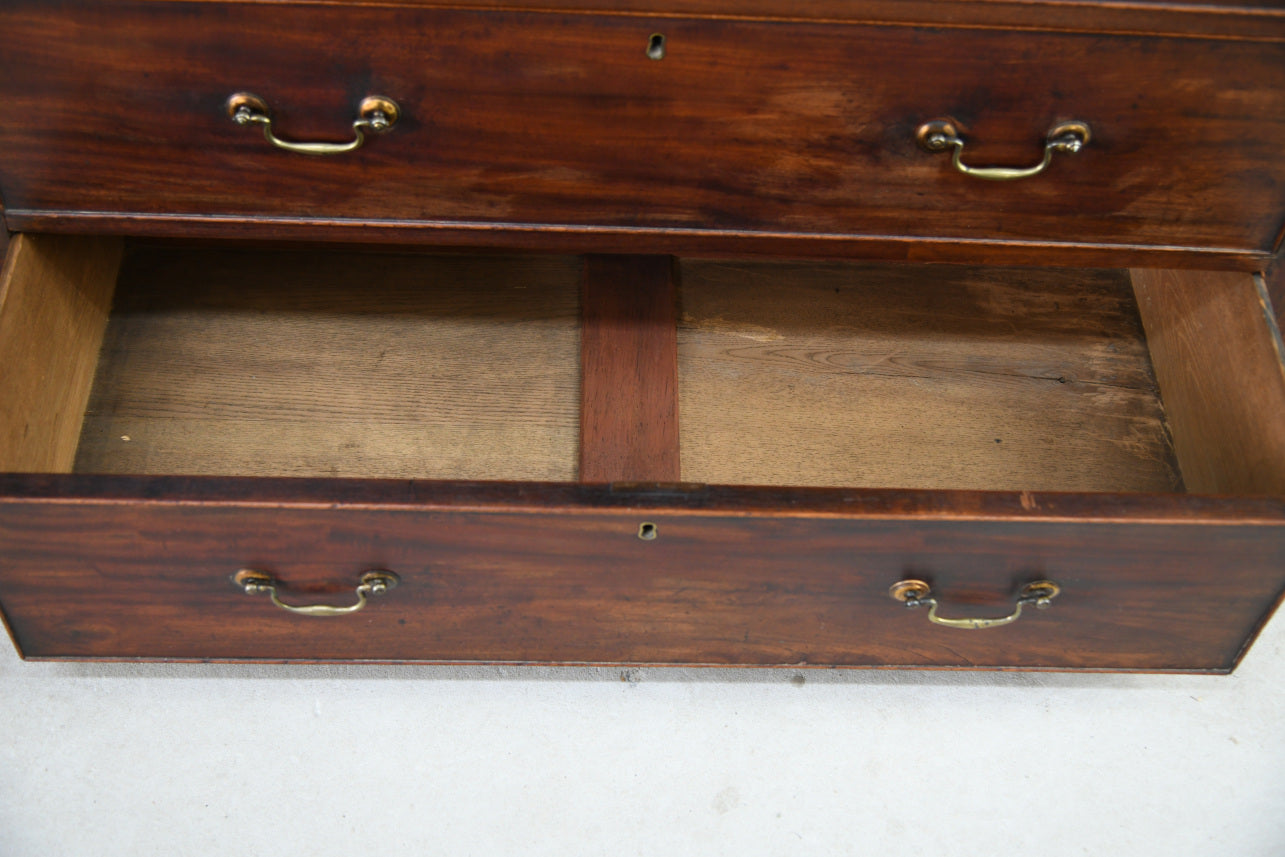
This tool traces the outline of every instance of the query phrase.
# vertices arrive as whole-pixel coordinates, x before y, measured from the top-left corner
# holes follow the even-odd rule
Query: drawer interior
[[[534,481],[683,481],[717,484],[1036,491],[1230,493],[1279,491],[1285,457],[1278,338],[1249,275],[775,261],[674,260],[655,300],[649,282],[569,256],[392,252],[163,244],[24,234],[11,246],[0,304],[0,352],[5,357],[0,471],[202,475],[370,477]],[[587,465],[600,446],[669,447],[671,464]],[[622,311],[613,290],[642,294],[644,311]]]
[[[577,259],[557,256],[442,256],[176,248],[153,245],[128,253],[122,265],[73,466],[79,472],[569,481],[575,479],[579,404]]]
[[[1182,482],[1128,272],[1111,270],[1012,269],[941,266],[693,262],[682,269],[682,319],[679,329],[680,404],[684,479],[711,483],[957,489],[1163,492],[1181,490]]]

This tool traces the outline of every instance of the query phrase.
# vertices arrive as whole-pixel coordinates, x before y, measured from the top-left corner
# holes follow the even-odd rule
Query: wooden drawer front
[[[667,508],[609,509],[606,489],[545,489],[543,500],[572,505],[539,510],[539,489],[419,485],[423,508],[239,503],[173,504],[136,501],[150,493],[182,494],[176,480],[137,483],[134,500],[75,502],[0,501],[0,599],[19,648],[29,657],[558,662],[965,666],[1224,671],[1232,667],[1285,586],[1285,529],[1277,503],[1270,523],[1079,523],[1049,520],[916,520],[909,516],[734,514]],[[947,616],[1000,616],[1012,610],[1012,593],[1029,580],[1051,578],[1063,587],[1054,604],[1004,627],[976,631],[937,627],[889,598],[889,585],[908,576],[930,580]],[[358,574],[373,567],[400,574],[401,584],[353,615],[325,618],[289,615],[260,595],[246,596],[229,579],[242,566],[276,574],[287,602],[351,603]],[[889,501],[890,493],[832,493],[826,503],[868,509]],[[816,492],[757,492],[767,504],[815,506]],[[639,540],[640,522],[654,523],[658,538]],[[742,491],[740,506],[753,505],[754,492]]]
[[[464,240],[567,240],[554,226],[655,251],[685,246],[727,247],[752,238],[819,242],[835,252],[853,252],[852,239],[1052,242],[1073,245],[1215,249],[1260,258],[1274,249],[1285,193],[1285,55],[1275,43],[1029,32],[315,5],[105,2],[86,5],[9,0],[0,12],[0,182],[12,226],[85,225],[94,213],[131,218],[128,229],[241,231],[239,218],[284,218],[286,225],[432,227]],[[255,92],[272,106],[277,134],[290,139],[343,141],[361,98],[377,93],[397,100],[403,113],[394,129],[346,156],[314,157],[273,150],[256,128],[233,125],[224,104],[235,91]],[[1089,122],[1093,139],[1079,155],[1057,155],[1044,175],[1013,182],[982,181],[954,172],[947,154],[928,154],[914,140],[921,122],[951,116],[964,131],[966,164],[1023,166],[1039,161],[1048,128],[1070,118]],[[666,36],[666,56],[657,62],[645,54],[652,33]],[[232,215],[221,227],[189,216]]]

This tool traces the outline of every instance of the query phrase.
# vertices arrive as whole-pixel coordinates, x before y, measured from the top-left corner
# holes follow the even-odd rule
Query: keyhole
[[[650,522],[645,522],[640,525],[638,532],[638,538],[645,540],[655,540],[658,536],[658,531],[656,525]]]
[[[664,58],[666,53],[666,38],[663,34],[655,33],[650,36],[646,52],[647,56],[653,60],[660,60]]]

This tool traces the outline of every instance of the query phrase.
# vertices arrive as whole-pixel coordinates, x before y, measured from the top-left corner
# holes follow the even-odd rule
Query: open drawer
[[[674,260],[664,257],[428,254],[171,244],[25,235],[11,243],[0,294],[0,607],[25,657],[996,667],[1230,671],[1285,591],[1285,386],[1276,331],[1255,278],[1241,274]]]

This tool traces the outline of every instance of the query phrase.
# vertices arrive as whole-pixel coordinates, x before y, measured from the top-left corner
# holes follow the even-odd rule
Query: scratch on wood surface
[[[720,316],[701,318],[697,318],[685,312],[682,317],[682,323],[690,329],[713,331],[761,342],[777,341],[784,338],[779,332],[769,327],[754,324],[738,320],[729,320]]]

